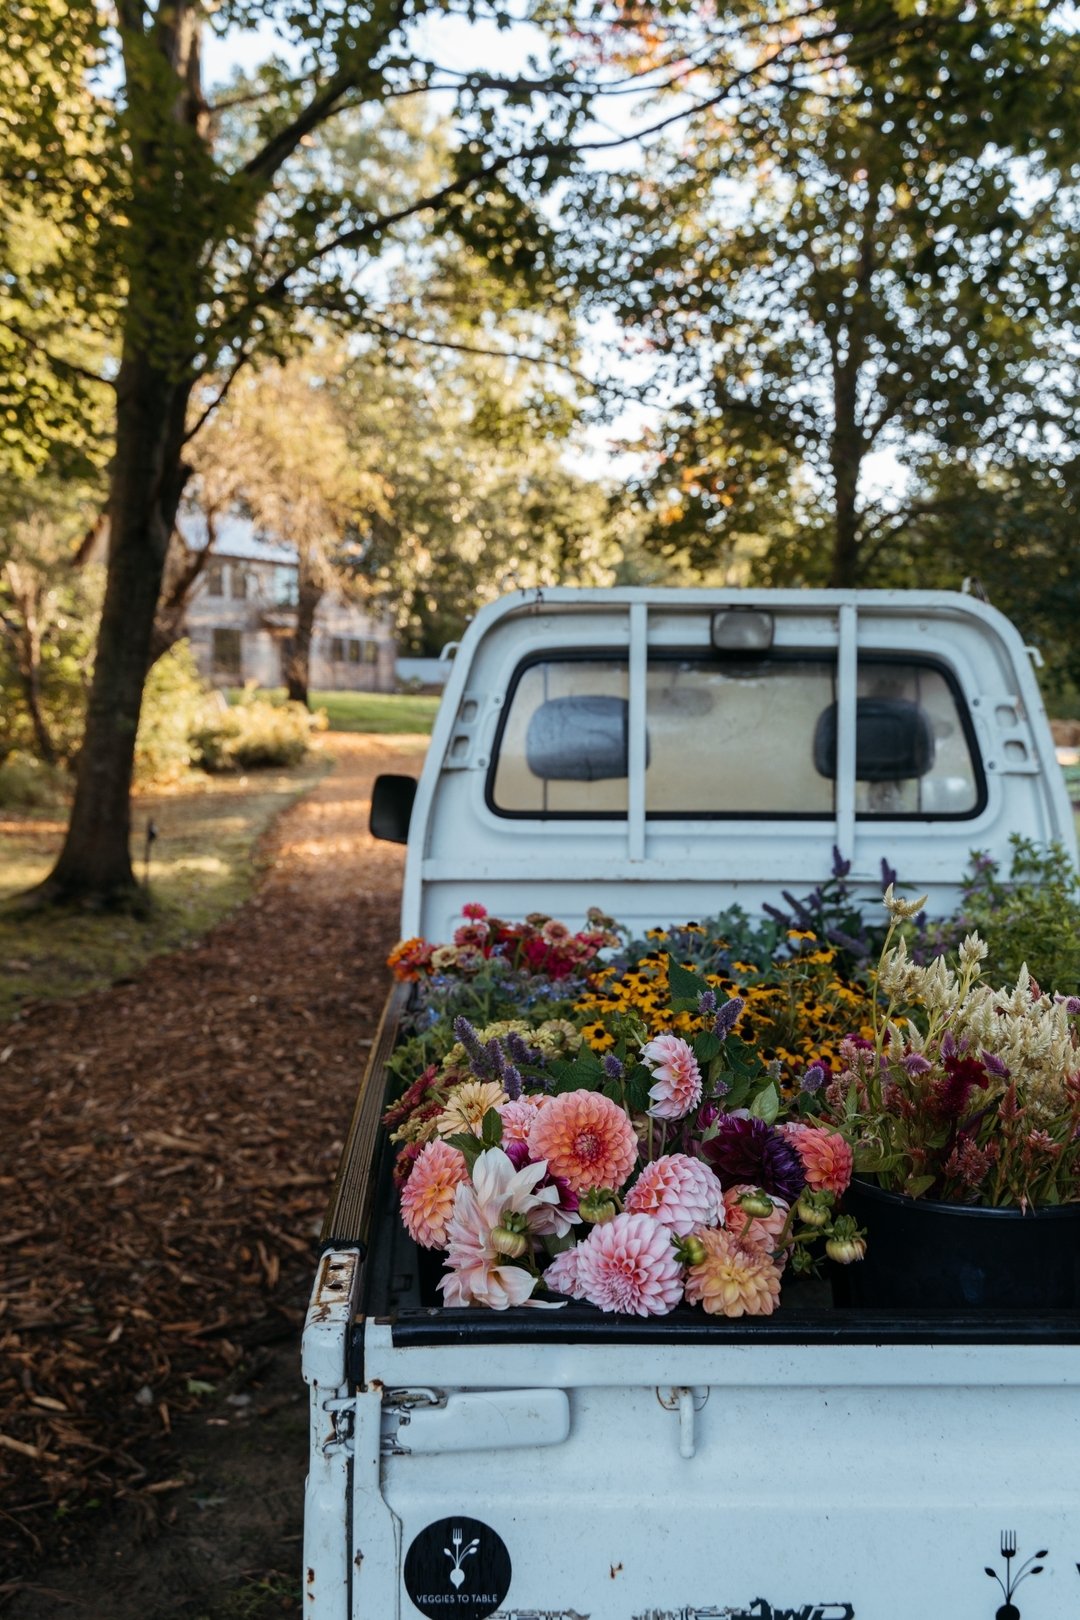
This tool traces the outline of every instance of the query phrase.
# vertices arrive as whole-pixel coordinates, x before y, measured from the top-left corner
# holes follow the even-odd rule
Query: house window
[[[246,600],[249,593],[249,577],[248,570],[239,565],[233,565],[230,570],[230,585],[229,596],[235,600]]]
[[[277,606],[296,606],[298,598],[298,590],[297,569],[289,565],[276,565],[274,569],[274,593]]]
[[[333,637],[331,640],[330,653],[331,662],[338,663],[343,662],[345,658],[344,641],[339,637]]]
[[[225,593],[225,568],[223,562],[218,559],[212,559],[207,563],[205,574],[207,596],[214,598],[222,598]]]
[[[362,642],[362,660],[365,664],[372,665],[377,664],[378,658],[378,642],[371,640],[366,640]]]
[[[361,643],[356,640],[350,640],[348,644],[349,650],[349,662],[358,664],[361,660]]]
[[[240,678],[242,673],[241,633],[238,629],[214,628],[211,633],[212,674]]]

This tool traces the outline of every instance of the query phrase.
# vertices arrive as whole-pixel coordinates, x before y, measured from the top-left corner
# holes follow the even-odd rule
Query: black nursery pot
[[[867,1232],[867,1254],[863,1261],[833,1271],[836,1304],[883,1309],[1002,1309],[1051,1310],[1080,1308],[1080,1204],[1049,1207],[1023,1214],[1018,1209],[993,1209],[932,1202],[887,1192],[868,1182],[853,1181],[843,1199],[843,1206]]]

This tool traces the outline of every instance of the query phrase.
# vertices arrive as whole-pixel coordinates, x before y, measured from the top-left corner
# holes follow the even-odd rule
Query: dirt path
[[[266,876],[254,898],[192,950],[155,960],[132,982],[67,1004],[33,1010],[0,1032],[0,1190],[7,1219],[0,1223],[0,1471],[0,1610],[17,1620],[67,1615],[105,1620],[241,1620],[296,1611],[306,1414],[298,1374],[298,1338],[316,1234],[365,1054],[386,989],[384,954],[395,936],[403,851],[371,840],[365,831],[371,781],[378,770],[416,771],[424,739],[334,735],[328,742],[339,766],[269,835]]]

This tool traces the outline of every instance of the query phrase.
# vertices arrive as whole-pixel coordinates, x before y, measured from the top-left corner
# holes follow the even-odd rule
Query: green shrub
[[[185,640],[177,643],[152,666],[144,689],[135,757],[135,777],[140,784],[173,780],[189,768],[193,760],[193,737],[207,722],[215,696],[199,675],[189,643]]]
[[[16,750],[9,753],[0,763],[0,809],[23,811],[61,807],[69,797],[71,779],[61,768],[47,765],[34,755]]]
[[[994,983],[1013,984],[1023,964],[1043,989],[1069,995],[1080,993],[1080,876],[1064,849],[1058,844],[1041,847],[1018,834],[1010,838],[1013,852],[1009,877],[1003,877],[999,864],[977,852],[963,881],[963,899],[957,915],[943,926],[933,948],[950,947],[970,931],[977,931],[988,945]]]
[[[289,766],[299,763],[306,755],[312,733],[326,723],[299,703],[275,704],[259,698],[244,698],[236,705],[206,721],[191,737],[195,763],[210,772]]]

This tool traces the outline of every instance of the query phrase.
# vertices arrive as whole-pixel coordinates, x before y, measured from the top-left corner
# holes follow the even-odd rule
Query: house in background
[[[251,521],[237,514],[217,520],[212,550],[191,593],[186,613],[187,633],[200,674],[218,685],[231,686],[252,682],[263,688],[284,685],[283,664],[294,631],[298,578],[297,552],[286,544],[261,538]],[[311,648],[309,685],[316,690],[394,690],[396,646],[392,621],[328,590],[316,611]],[[204,550],[208,537],[205,515],[189,508],[178,516],[178,531],[189,551]]]

